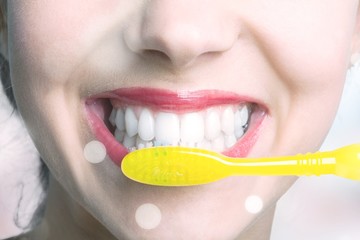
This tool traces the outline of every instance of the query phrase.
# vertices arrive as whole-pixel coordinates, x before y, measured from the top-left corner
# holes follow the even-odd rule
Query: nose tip
[[[158,4],[148,5],[137,24],[135,23],[129,26],[125,39],[129,48],[138,54],[160,57],[165,60],[174,67],[183,67],[195,62],[201,56],[211,53],[219,53],[225,51],[231,47],[237,37],[236,31],[232,28],[224,26],[224,19],[219,19],[220,15],[215,11],[199,11],[200,7],[196,7],[194,3],[181,5],[181,1],[151,1]]]
[[[157,52],[157,54],[162,55],[170,61],[175,66],[182,67],[190,64],[199,57],[207,53],[214,52],[223,51],[224,49],[211,40],[209,36],[206,36],[193,26],[179,24],[166,30],[166,29],[154,31],[148,28],[143,32],[143,43],[141,51],[145,53],[153,53]]]

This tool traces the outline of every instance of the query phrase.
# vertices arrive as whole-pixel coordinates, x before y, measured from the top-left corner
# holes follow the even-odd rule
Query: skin
[[[34,1],[8,1],[8,53],[14,90],[19,109],[39,151],[53,174],[46,218],[47,230],[52,239],[63,238],[65,228],[68,239],[174,239],[174,235],[180,239],[268,239],[276,201],[295,182],[295,177],[232,177],[209,185],[185,188],[161,188],[145,186],[127,180],[109,159],[98,165],[88,164],[82,153],[85,144],[95,139],[85,116],[84,101],[87,97],[102,92],[124,87],[153,87],[181,91],[212,89],[231,91],[258,99],[266,105],[268,112],[261,129],[258,140],[250,153],[251,157],[292,154],[318,150],[330,127],[337,109],[351,55],[360,49],[359,0],[327,0],[325,8],[323,0],[294,1],[268,0],[240,1],[160,1],[116,1],[112,0],[94,1],[69,0],[61,1]],[[152,230],[143,230],[135,222],[135,211],[140,205],[149,202],[161,208],[162,220],[159,226]],[[245,199],[252,194],[260,196],[264,204],[263,211],[257,214],[248,213],[244,206]],[[44,234],[43,227],[33,234]]]

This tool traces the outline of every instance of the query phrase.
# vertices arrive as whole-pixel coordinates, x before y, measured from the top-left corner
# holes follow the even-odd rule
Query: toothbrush
[[[338,176],[354,180],[360,180],[360,144],[353,144],[333,151],[302,154],[294,156],[271,157],[265,158],[233,158],[222,155],[218,153],[202,149],[181,147],[160,147],[146,148],[134,151],[124,157],[121,167],[124,175],[133,180],[141,183],[160,186],[189,186],[210,183],[229,176],[233,176],[237,175],[241,176],[260,175],[264,176],[277,175],[315,175],[334,174]]]

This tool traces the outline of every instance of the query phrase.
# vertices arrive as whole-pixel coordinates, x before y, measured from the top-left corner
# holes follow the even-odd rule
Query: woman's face
[[[356,49],[359,39],[354,35],[359,7],[359,0],[268,1],[264,0],[242,1],[160,1],[79,0],[45,1],[8,1],[9,53],[12,79],[17,102],[31,135],[44,159],[55,177],[75,199],[100,221],[117,237],[168,239],[175,234],[183,239],[233,239],[265,212],[288,188],[295,179],[291,177],[231,177],[215,183],[196,187],[180,188],[152,187],[135,183],[125,178],[118,165],[128,149],[156,144],[177,144],[204,147],[223,152],[228,155],[253,157],[299,153],[317,150],[325,137],[336,112],[351,54]],[[145,203],[152,203],[161,210],[161,223],[155,228],[147,231],[138,225],[135,218],[136,210]],[[95,139],[105,144],[108,154],[104,161],[98,164],[88,163],[83,154],[84,147]],[[254,214],[245,209],[246,198],[255,194],[262,200],[264,211]],[[118,113],[116,130],[107,119],[112,109],[116,109]],[[250,108],[249,117],[245,115]]]

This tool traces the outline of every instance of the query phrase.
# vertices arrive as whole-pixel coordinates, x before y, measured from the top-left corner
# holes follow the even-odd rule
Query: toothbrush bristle
[[[215,181],[223,177],[222,164],[219,162],[201,154],[203,150],[178,147],[156,147],[152,148],[146,148],[129,153],[124,159],[122,163],[122,172],[129,178],[136,181],[147,184],[165,186],[185,186],[203,184]]]

